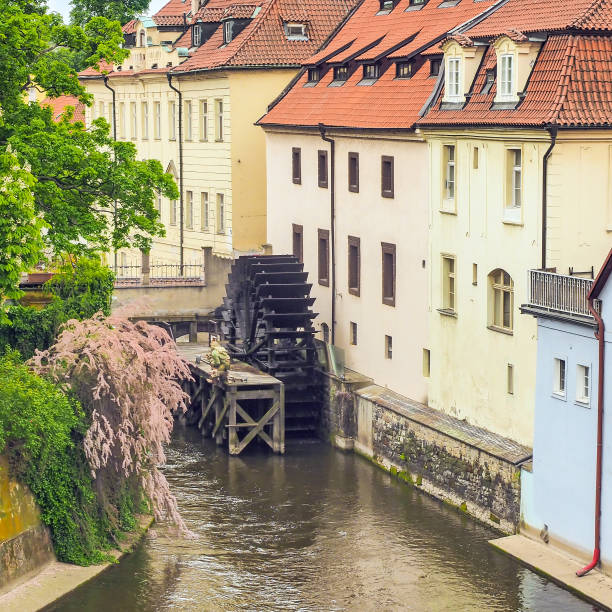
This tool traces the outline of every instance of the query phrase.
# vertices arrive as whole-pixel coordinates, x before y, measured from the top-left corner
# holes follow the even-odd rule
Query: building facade
[[[202,248],[211,247],[215,256],[229,258],[241,253],[260,251],[266,243],[266,162],[264,136],[253,124],[296,73],[301,61],[319,48],[329,34],[351,9],[353,1],[302,3],[299,10],[289,0],[269,0],[254,2],[214,0],[204,3],[172,0],[151,18],[137,18],[123,28],[130,55],[121,66],[103,66],[80,73],[95,102],[87,111],[87,122],[102,116],[111,122],[116,121],[117,139],[133,142],[141,159],[157,159],[176,179],[182,196],[176,201],[158,200],[157,205],[167,236],[155,239],[150,255],[151,262],[202,263]],[[128,264],[140,260],[140,254],[128,251],[120,254],[119,261]]]

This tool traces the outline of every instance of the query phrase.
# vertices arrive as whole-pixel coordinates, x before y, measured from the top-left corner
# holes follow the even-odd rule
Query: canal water
[[[591,611],[595,609],[493,549],[487,542],[498,535],[456,511],[403,484],[356,455],[346,455],[319,441],[291,446],[284,457],[256,451],[242,457],[230,457],[208,440],[202,440],[199,431],[178,426],[169,449],[166,473],[185,520],[196,535],[191,539],[180,538],[162,526],[155,526],[134,553],[90,583],[83,586],[49,610],[65,612],[142,612],[171,610],[204,611],[336,611],[343,610],[370,611],[405,610],[424,611]]]

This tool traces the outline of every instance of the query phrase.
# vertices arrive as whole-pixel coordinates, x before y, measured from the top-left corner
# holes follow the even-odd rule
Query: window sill
[[[502,223],[505,225],[521,227],[524,225],[522,221],[519,221],[506,218],[502,218]]]
[[[443,207],[438,210],[442,214],[457,216],[457,212],[456,208],[447,207]]]
[[[395,299],[393,298],[383,298],[382,302],[383,304],[391,307],[395,307]]]
[[[177,140],[175,136],[174,138],[169,138],[170,143],[171,142],[175,142]]]
[[[574,401],[575,405],[576,405],[582,408],[590,409],[591,405],[589,400],[581,400],[577,399]]]
[[[301,179],[294,179],[296,178],[292,179],[292,183],[296,185],[301,185]]]
[[[562,401],[567,401],[567,398],[565,394],[562,394],[554,392],[551,395],[552,398]]]
[[[437,309],[437,310],[441,315],[457,319],[458,317],[457,312],[453,310],[446,308],[439,308],[441,309]]]
[[[217,235],[225,235],[226,231],[225,233],[225,230],[219,230],[221,231],[217,231]]]
[[[221,143],[225,141],[222,139],[216,138],[215,141],[217,143]]]
[[[320,279],[322,278],[318,279],[318,284],[325,287],[329,287],[329,280],[327,279]]]
[[[208,139],[206,138],[201,138],[200,137],[199,142],[208,142]]]
[[[382,192],[381,195],[381,197],[388,199],[394,199],[394,194],[391,192]]]
[[[348,291],[349,294],[358,297],[360,297],[360,289],[358,288],[349,288]]]
[[[488,325],[487,328],[491,331],[497,332],[503,334],[511,336],[513,336],[513,330],[507,329],[493,325]]]

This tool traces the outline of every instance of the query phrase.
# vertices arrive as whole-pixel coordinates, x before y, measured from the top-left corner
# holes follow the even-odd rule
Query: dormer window
[[[396,66],[396,78],[401,79],[408,79],[412,77],[414,68],[414,62],[410,61],[405,62],[398,62]]]
[[[392,11],[394,7],[395,7],[399,0],[379,0],[379,10],[378,14],[387,14]]]
[[[229,20],[224,22],[223,27],[223,40],[224,44],[228,44],[232,39],[232,22],[233,21]]]
[[[380,68],[378,64],[367,64],[363,66],[363,79],[373,80],[378,79],[380,75]]]
[[[439,76],[442,61],[440,58],[435,58],[430,60],[430,76]]]
[[[286,22],[284,25],[284,29],[288,40],[308,40],[307,29],[306,24],[300,23]]]
[[[449,101],[461,101],[461,85],[460,81],[461,69],[461,62],[460,58],[448,58],[447,63],[446,90],[446,96]]]
[[[409,5],[406,10],[406,11],[410,11],[419,10],[424,6],[427,4],[428,0],[410,0]]]
[[[192,33],[192,42],[193,46],[200,46],[201,44],[201,35],[202,33],[201,26],[197,24],[193,26]]]
[[[308,69],[308,82],[313,83],[315,83],[319,81],[321,76],[319,67],[313,67]]]
[[[513,101],[515,97],[514,78],[514,54],[504,54],[500,56],[499,71],[499,99],[502,100]]]
[[[334,81],[346,81],[348,78],[348,68],[347,64],[342,66],[337,66],[333,68],[334,76]]]
[[[495,81],[495,74],[494,70],[487,70],[485,74],[485,81],[481,93],[486,95],[490,92]]]

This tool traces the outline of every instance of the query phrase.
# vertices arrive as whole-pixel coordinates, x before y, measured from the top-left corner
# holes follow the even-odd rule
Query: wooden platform
[[[192,397],[187,416],[188,423],[195,425],[201,430],[203,435],[211,435],[219,445],[226,445],[230,454],[239,455],[256,437],[264,442],[276,453],[285,453],[285,413],[284,386],[281,381],[245,363],[236,361],[232,362],[230,369],[221,380],[213,378],[213,369],[204,359],[204,355],[210,350],[207,345],[177,343],[178,352],[189,362],[194,381],[185,381],[184,390]]]

